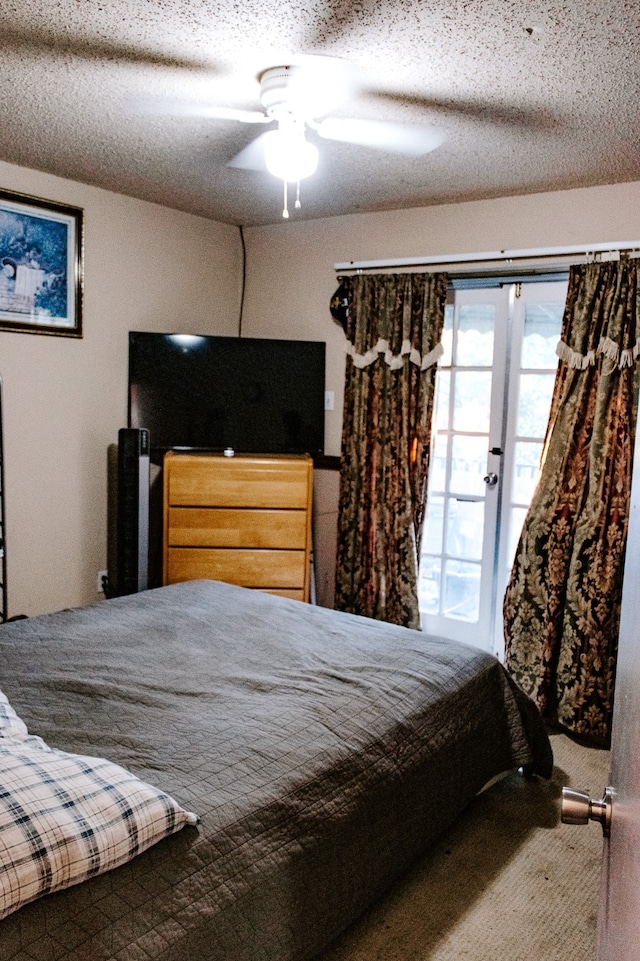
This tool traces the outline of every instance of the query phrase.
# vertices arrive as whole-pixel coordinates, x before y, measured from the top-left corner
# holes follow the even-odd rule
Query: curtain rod
[[[492,263],[507,267],[512,265],[514,261],[545,259],[561,257],[583,257],[589,260],[616,260],[625,255],[640,256],[640,239],[639,241],[619,242],[540,248],[505,250],[462,254],[440,255],[428,257],[412,257],[382,260],[360,261],[351,261],[334,264],[334,269],[339,272],[373,270],[388,270],[394,268],[422,267],[463,264],[480,266]]]

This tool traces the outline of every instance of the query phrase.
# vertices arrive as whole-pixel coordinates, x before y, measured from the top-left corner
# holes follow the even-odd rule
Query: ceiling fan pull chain
[[[297,183],[297,188],[296,195],[295,206],[296,210],[301,208],[300,193],[300,180],[298,180]]]
[[[288,202],[288,185],[286,180],[283,181],[284,187],[284,204],[283,211],[282,215],[284,219],[289,219]]]

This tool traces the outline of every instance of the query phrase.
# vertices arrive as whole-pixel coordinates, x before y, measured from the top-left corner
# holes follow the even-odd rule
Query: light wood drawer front
[[[262,591],[269,594],[285,597],[303,602],[305,601],[304,593],[303,590],[295,589],[271,589],[263,588]]]
[[[299,462],[283,461],[248,462],[232,458],[225,459],[218,467],[205,458],[190,458],[182,464],[179,457],[171,461],[169,479],[169,505],[205,506],[214,504],[223,507],[267,507],[307,509],[309,493],[309,463],[303,459]]]
[[[253,588],[303,588],[305,583],[305,573],[306,551],[298,551],[186,548],[170,548],[167,552],[167,583],[174,583],[186,580],[208,578]]]
[[[308,516],[305,511],[207,508],[185,508],[175,507],[170,509],[167,534],[169,546],[271,548],[305,550],[307,545],[307,526]]]

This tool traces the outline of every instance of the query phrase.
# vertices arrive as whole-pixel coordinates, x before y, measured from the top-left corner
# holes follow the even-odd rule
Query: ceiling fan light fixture
[[[297,182],[310,176],[316,171],[319,158],[319,152],[316,146],[305,138],[303,130],[290,130],[282,129],[270,132],[265,139],[264,153],[266,169],[274,176],[288,182]]]

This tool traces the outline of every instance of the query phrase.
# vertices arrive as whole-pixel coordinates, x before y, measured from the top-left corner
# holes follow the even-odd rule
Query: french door
[[[422,626],[430,633],[468,642],[502,656],[502,601],[519,535],[536,483],[557,363],[555,351],[559,338],[567,285],[565,279],[559,281],[507,284],[498,287],[452,290],[447,301],[443,339],[444,353],[438,365],[427,504],[421,550],[418,587]]]

